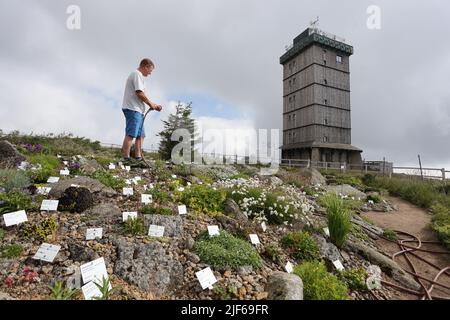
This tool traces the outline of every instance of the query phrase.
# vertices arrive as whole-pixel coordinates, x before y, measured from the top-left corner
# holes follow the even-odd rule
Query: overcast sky
[[[124,125],[121,105],[126,78],[142,57],[150,57],[157,67],[147,83],[151,99],[165,106],[163,113],[152,113],[146,124],[148,148],[157,146],[156,132],[161,131],[161,119],[166,119],[177,100],[193,102],[194,114],[205,128],[245,129],[249,128],[282,129],[282,68],[278,59],[295,37],[308,27],[310,21],[320,15],[320,28],[343,37],[354,47],[355,53],[351,58],[352,144],[364,150],[363,158],[370,160],[386,158],[398,164],[417,164],[417,154],[421,155],[425,166],[450,167],[450,44],[448,37],[450,31],[450,3],[446,1],[364,1],[238,0],[216,1],[209,0],[111,1],[66,1],[38,0],[28,1],[0,0],[0,128],[4,131],[71,133],[105,142],[122,144]],[[81,30],[68,30],[66,23],[69,16],[66,12],[68,5],[78,5],[81,10]],[[381,30],[370,30],[367,26],[367,7],[377,5],[381,10]]]

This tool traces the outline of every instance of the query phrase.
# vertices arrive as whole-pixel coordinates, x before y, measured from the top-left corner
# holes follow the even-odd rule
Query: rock
[[[110,224],[122,219],[122,212],[119,207],[111,203],[105,202],[107,203],[102,203],[91,208],[84,212],[85,216],[89,216],[91,225],[95,225],[105,223]]]
[[[93,198],[89,190],[85,188],[80,188],[70,187],[65,190],[63,194],[59,199],[58,211],[69,211],[73,213],[75,212],[79,213],[83,212],[92,206],[94,202]]]
[[[117,259],[114,270],[117,275],[132,284],[137,286],[141,289],[152,293],[157,297],[169,294],[183,284],[184,273],[182,264],[172,257],[168,255],[161,243],[155,241],[148,244],[141,244],[129,243],[126,239],[122,238],[115,242],[117,249]]]
[[[9,142],[5,140],[1,140],[3,141],[0,141],[0,168],[4,169],[7,168],[14,168],[21,163],[21,162],[26,160],[26,159],[16,148],[16,147]]]
[[[271,175],[270,180],[271,185],[275,186],[279,186],[283,185],[283,181],[279,178],[275,176],[272,176]]]
[[[79,289],[81,288],[82,280],[81,271],[79,267],[77,266],[71,266],[67,268],[66,274],[70,274],[69,275],[66,282],[66,287],[72,289]]]
[[[343,184],[345,185],[336,185],[326,186],[325,188],[327,192],[334,193],[337,195],[348,196],[353,196],[357,199],[359,198],[364,201],[367,197],[367,195],[363,192],[362,192],[355,188],[349,185]]]
[[[187,235],[185,240],[184,247],[185,249],[192,250],[195,244],[195,240],[189,235]]]
[[[0,300],[18,300],[12,297],[8,294],[3,292],[0,292]]]
[[[189,253],[186,254],[187,258],[192,262],[195,264],[199,263],[200,261],[200,257],[197,255],[189,252]]]
[[[70,252],[70,256],[71,260],[80,262],[91,261],[96,259],[99,258],[98,254],[92,249],[88,247],[80,245],[75,242],[71,242],[69,243],[68,244],[68,251]]]
[[[370,262],[377,265],[387,274],[407,287],[414,290],[420,290],[421,287],[419,283],[416,282],[412,276],[408,274],[394,261],[388,257],[373,249],[361,243],[357,242],[347,241],[345,246],[348,251],[352,251],[359,254],[365,258]]]
[[[258,300],[262,300],[267,299],[268,296],[268,292],[258,292],[255,297],[257,301]]]
[[[79,159],[81,166],[81,168],[85,173],[90,174],[91,174],[99,170],[103,170],[103,168],[95,159],[87,160],[86,158],[82,157]]]
[[[235,235],[239,235],[247,238],[247,234],[254,233],[253,231],[254,229],[252,225],[248,222],[240,222],[232,218],[225,215],[221,215],[223,216],[218,216],[214,218],[222,225],[222,229],[226,230],[231,233]]]
[[[322,175],[317,169],[303,168],[302,167],[299,171],[299,175],[301,176],[309,179],[311,185],[319,186],[325,186],[326,184],[326,180]]]
[[[365,220],[361,218],[362,217],[356,215],[352,215],[352,217],[351,222],[360,226],[364,229],[364,231],[368,230],[371,232],[367,233],[370,235],[370,233],[374,234],[378,236],[382,236],[384,233],[383,229],[380,228],[371,224]]]
[[[285,272],[275,271],[269,278],[265,290],[268,294],[268,300],[303,300],[303,283],[300,277],[294,274],[284,273]]]
[[[248,221],[248,217],[242,212],[238,205],[233,199],[229,198],[228,198],[226,202],[225,209],[225,213],[232,218],[235,219],[239,222],[246,222]]]
[[[175,216],[157,215],[153,214],[151,215],[144,215],[144,221],[145,227],[148,231],[148,229],[151,224],[165,227],[164,232],[164,237],[175,237],[180,238],[184,236],[183,222],[181,216]]]
[[[83,176],[65,180],[61,180],[57,183],[51,185],[52,188],[49,194],[49,197],[56,198],[60,198],[63,194],[66,189],[70,188],[72,184],[74,184],[87,189],[93,194],[93,196],[98,198],[105,197],[112,197],[117,195],[116,191],[104,185],[97,180]]]
[[[253,272],[253,267],[251,266],[240,266],[239,268],[238,266],[237,273],[242,277],[247,276]]]
[[[324,237],[320,235],[314,234],[313,237],[317,243],[319,247],[321,258],[325,259],[328,263],[331,263],[337,260],[343,261],[343,258],[338,248],[332,243],[327,241]]]

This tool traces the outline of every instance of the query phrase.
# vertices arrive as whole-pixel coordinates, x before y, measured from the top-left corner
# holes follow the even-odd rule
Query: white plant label
[[[87,229],[86,234],[86,240],[94,240],[98,238],[100,239],[102,238],[103,228],[89,228],[91,229]]]
[[[330,237],[330,232],[328,227],[324,227],[326,228],[323,228],[323,230],[326,236]]]
[[[148,185],[148,188],[153,189],[154,187],[154,185],[152,183]]]
[[[179,186],[178,191],[183,192],[185,190],[184,187],[180,187]]]
[[[191,186],[191,182],[187,182],[187,186]]]
[[[333,262],[334,267],[335,266],[338,271],[342,271],[344,270],[344,266],[342,264],[340,260],[337,260]]]
[[[7,227],[14,225],[17,225],[21,223],[26,222],[28,221],[26,212],[24,211],[26,210],[20,210],[22,211],[18,211],[10,213],[4,214],[3,216],[6,228]]]
[[[131,185],[132,183],[130,179],[126,179],[125,182],[127,185]]]
[[[217,281],[217,280],[212,271],[210,267],[208,267],[198,272],[196,272],[196,276],[203,290],[207,288],[212,289],[212,287]]]
[[[137,182],[142,180],[143,179],[139,176],[137,176],[133,179],[136,181],[137,181]]]
[[[141,202],[145,204],[149,204],[153,202],[152,197],[152,195],[150,194],[141,194]]]
[[[178,211],[180,215],[185,215],[187,214],[187,210],[186,205],[182,205],[178,206]]]
[[[115,170],[116,168],[116,166],[114,164],[110,163],[108,167],[110,170]]]
[[[175,179],[176,177],[177,179],[177,177],[174,173],[171,177]]]
[[[43,200],[41,206],[40,210],[43,211],[57,211],[58,206],[59,202],[59,200]]]
[[[211,226],[206,227],[208,228],[209,237],[210,236],[219,236],[220,234],[219,230],[219,226],[215,225]]]
[[[142,171],[144,174],[147,173],[148,170],[147,169],[143,169],[143,171]]]
[[[129,166],[125,166],[125,169],[128,173],[131,169],[131,167]]]
[[[101,258],[97,259],[85,264],[81,265],[80,268],[81,273],[83,281],[85,284],[91,281],[93,281],[101,285],[102,283],[102,278],[108,279],[108,276],[104,259],[102,256]]]
[[[61,158],[62,157],[58,154],[57,153],[57,158]]]
[[[261,227],[264,233],[267,229],[267,227],[264,221],[263,223],[262,221],[261,226]]]
[[[38,250],[34,256],[33,259],[40,260],[48,262],[53,262],[54,259],[58,253],[61,247],[58,245],[53,245],[45,243],[43,243]]]
[[[372,200],[368,200],[368,203],[373,205],[374,203],[374,201]]]
[[[68,161],[63,161],[63,163],[66,167],[68,165]]]
[[[133,189],[134,188],[123,188],[123,195],[132,196],[134,194]]]
[[[136,212],[123,212],[123,220],[124,222],[131,218],[132,219],[137,219],[138,215],[138,213]]]
[[[59,182],[60,178],[58,177],[49,177],[47,181],[47,183],[55,183]]]
[[[165,227],[161,226],[154,225],[150,225],[149,229],[148,236],[155,237],[163,237],[165,229]]]
[[[122,170],[126,170],[124,165],[120,165],[120,166]]]
[[[292,273],[293,271],[293,266],[291,262],[287,262],[286,267],[285,265],[285,269],[288,273]]]
[[[51,187],[38,187],[37,190],[37,194],[42,195],[48,195],[51,190]]]
[[[251,234],[249,235],[251,243],[255,245],[261,244],[260,243],[260,242],[259,238],[257,234]]]
[[[94,282],[90,281],[92,282],[90,282],[86,284],[81,288],[84,296],[85,300],[94,300],[94,299],[102,296],[100,289],[96,286]]]

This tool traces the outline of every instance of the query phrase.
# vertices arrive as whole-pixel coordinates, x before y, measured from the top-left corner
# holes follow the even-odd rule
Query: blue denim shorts
[[[143,124],[144,116],[142,113],[135,111],[127,109],[122,109],[126,119],[126,129],[125,131],[126,135],[134,138],[139,137],[145,137],[145,130]]]

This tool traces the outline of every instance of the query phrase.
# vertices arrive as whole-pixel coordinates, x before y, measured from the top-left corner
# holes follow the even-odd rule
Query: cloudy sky
[[[450,31],[449,11],[450,5],[446,0],[414,1],[349,0],[343,1],[257,0],[194,0],[124,1],[76,0],[66,1],[38,0],[28,1],[0,0],[0,128],[4,131],[19,130],[25,133],[68,132],[109,143],[122,144],[124,126],[121,105],[125,80],[142,57],[151,57],[158,67],[146,82],[151,99],[165,106],[163,113],[152,113],[146,124],[148,149],[157,146],[156,132],[161,130],[161,119],[166,119],[176,101],[193,102],[194,114],[203,128],[246,129],[251,128],[282,129],[282,67],[278,61],[288,44],[308,26],[310,21],[320,15],[320,28],[346,38],[356,51],[351,58],[352,144],[364,150],[363,157],[368,160],[386,158],[400,165],[415,165],[419,153],[425,166],[450,167],[450,45],[447,37]],[[69,5],[78,5],[81,11],[81,30],[70,30],[67,26]],[[369,5],[377,5],[381,10],[381,30],[372,30],[367,27]]]

